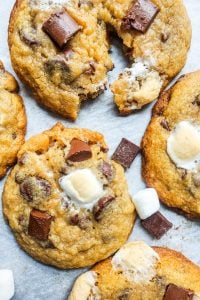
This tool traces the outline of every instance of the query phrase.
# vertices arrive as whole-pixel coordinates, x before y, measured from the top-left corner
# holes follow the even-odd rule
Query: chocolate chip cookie
[[[89,271],[79,276],[74,285],[68,299],[73,300],[85,299],[128,300],[154,299],[159,300],[196,300],[200,299],[200,267],[194,264],[180,253],[166,248],[158,247],[151,248],[143,242],[137,241],[125,244],[113,257],[101,262]]]
[[[126,241],[132,228],[135,217],[135,209],[131,198],[129,194],[123,168],[118,164],[108,158],[106,153],[107,147],[101,134],[84,129],[66,129],[59,123],[51,129],[31,138],[21,148],[18,154],[18,162],[6,181],[3,194],[3,211],[21,247],[37,260],[61,268],[76,268],[90,265],[111,255]]]
[[[131,0],[122,1],[102,0],[17,0],[13,9],[10,20],[9,31],[9,45],[13,67],[19,76],[27,85],[31,87],[36,97],[43,105],[65,117],[76,120],[82,101],[94,98],[105,90],[107,72],[111,70],[113,66],[109,52],[110,47],[107,35],[108,31],[106,27],[112,27],[123,41],[125,53],[128,54],[132,64],[131,68],[126,68],[117,81],[112,84],[111,88],[115,96],[115,101],[121,113],[126,114],[154,100],[160,92],[180,70],[185,63],[187,52],[190,45],[191,33],[191,25],[182,0],[137,0],[133,4]]]
[[[22,98],[17,94],[18,90],[18,85],[14,77],[10,73],[6,72],[1,61],[0,62],[0,179],[4,176],[9,166],[10,166],[14,163],[16,159],[17,153],[20,147],[24,143],[24,139],[26,128],[26,116]]]
[[[198,71],[186,75],[180,78],[176,84],[170,89],[162,94],[154,108],[152,118],[143,138],[142,144],[143,160],[143,176],[148,186],[153,187],[157,190],[160,200],[168,206],[176,209],[192,219],[200,219],[200,123],[199,119],[200,113],[200,72]]]

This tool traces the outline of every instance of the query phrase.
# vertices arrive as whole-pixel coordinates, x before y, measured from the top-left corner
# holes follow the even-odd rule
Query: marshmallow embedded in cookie
[[[14,283],[13,272],[10,270],[9,270],[4,269],[0,270],[0,299],[3,300],[7,300],[11,299],[14,295]]]
[[[68,196],[74,201],[83,207],[91,208],[95,202],[105,195],[105,192],[103,188],[103,184],[99,181],[93,172],[93,171],[88,168],[84,168],[86,169],[78,169],[74,171],[73,171],[68,175],[61,177],[59,182],[61,187],[67,196]]]
[[[76,281],[72,291],[69,297],[69,300],[77,300],[81,299],[82,300],[86,300],[91,299],[100,300],[100,297],[98,287],[96,286],[97,276],[96,272],[92,271],[88,271],[88,272],[82,274]]]
[[[176,164],[177,167],[182,168],[189,170],[191,170],[197,168],[199,164],[200,160],[200,127],[192,124],[191,122],[187,121],[180,121],[170,135],[167,141],[167,152],[172,161]]]
[[[129,280],[135,282],[135,283],[146,282],[150,281],[156,274],[156,266],[159,261],[159,257],[157,253],[150,247],[142,241],[135,242],[131,242],[126,244],[113,256],[112,261],[112,265],[115,271],[121,271]]]
[[[135,206],[138,214],[141,219],[143,220],[149,217],[158,211],[160,207],[160,204],[158,196],[156,190],[152,188],[149,188],[142,190],[137,193],[134,195],[133,200]]]

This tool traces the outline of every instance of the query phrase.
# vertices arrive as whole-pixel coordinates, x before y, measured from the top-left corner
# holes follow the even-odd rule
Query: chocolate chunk
[[[159,11],[158,7],[149,0],[136,0],[129,10],[127,14],[123,20],[122,21],[121,27],[123,30],[127,30],[134,29],[139,31],[143,33],[145,33],[149,27]]]
[[[44,32],[48,34],[52,39],[53,41],[57,43],[60,48],[63,49],[66,45],[67,43],[81,28],[71,16],[65,11],[62,11],[51,15],[51,17],[44,23],[42,28]]]
[[[82,141],[77,139],[73,139],[71,142],[71,147],[69,152],[67,156],[67,160],[68,159],[74,162],[79,162],[90,159],[92,157],[92,153],[91,149],[88,144]]]
[[[73,216],[70,219],[70,224],[76,226],[77,226],[84,230],[88,228],[88,226],[91,222],[90,223],[90,218],[87,216],[80,216],[77,214]]]
[[[20,185],[20,192],[24,199],[25,198],[28,202],[37,201],[43,199],[51,195],[51,187],[50,183],[46,180],[39,177],[33,176],[27,176]]]
[[[164,44],[169,38],[169,33],[161,33],[161,40]]]
[[[112,157],[112,159],[122,165],[123,167],[128,168],[129,168],[133,161],[137,155],[139,153],[140,149],[139,147],[128,140],[124,138],[123,138],[115,151]]]
[[[141,221],[141,222],[143,226],[151,235],[157,239],[159,239],[174,225],[166,219],[160,212],[156,212],[155,214],[146,219]]]
[[[56,78],[56,81],[65,82],[63,83],[70,84],[73,80],[73,79],[70,68],[68,64],[68,60],[61,56],[57,56],[57,57],[47,60],[44,65],[45,69],[45,70],[49,75],[49,76],[52,81]]]
[[[160,124],[161,124],[162,127],[168,131],[170,131],[169,123],[164,119],[163,119]]]
[[[20,39],[27,45],[31,47],[38,46],[40,43],[37,38],[37,33],[35,29],[32,29],[30,30],[26,28],[25,28],[19,32]]]
[[[50,229],[52,218],[48,213],[33,209],[30,214],[28,230],[28,234],[33,237],[39,240],[47,240]]]
[[[113,177],[113,173],[112,166],[108,163],[104,161],[103,162],[100,166],[100,169],[104,176],[105,176],[109,179],[111,179]]]
[[[108,195],[110,196],[106,196],[100,199],[96,204],[93,209],[93,214],[96,221],[99,221],[101,219],[102,215],[102,211],[115,199],[114,196]]]
[[[169,284],[167,287],[163,300],[192,300],[194,295],[194,293],[190,291],[183,288],[177,286],[173,284]]]

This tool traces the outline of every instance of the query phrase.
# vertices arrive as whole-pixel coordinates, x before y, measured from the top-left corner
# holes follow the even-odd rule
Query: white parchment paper
[[[118,116],[117,111],[113,103],[111,92],[107,91],[95,101],[92,101],[83,107],[76,123],[70,122],[41,108],[34,100],[29,90],[20,83],[21,91],[25,103],[28,119],[27,138],[51,127],[58,121],[62,121],[65,126],[83,127],[99,131],[103,133],[110,148],[111,155],[123,136],[139,144],[151,115],[152,104],[146,107],[141,111],[126,117],[122,117]],[[17,244],[8,226],[3,218],[1,208],[0,209],[0,268],[7,268],[12,269],[14,273],[16,290],[13,300],[62,300],[66,299],[74,280],[83,270],[79,270],[61,271],[52,267],[46,266],[34,260],[21,250]],[[143,239],[151,245],[155,245],[166,246],[181,251],[195,262],[200,264],[200,223],[189,221],[162,206],[162,212],[175,226],[161,240],[157,241],[151,238],[143,229],[137,221],[130,239],[131,240]],[[193,38],[191,48],[186,65],[181,74],[200,69],[200,0],[184,0],[186,5],[193,25]],[[0,58],[3,62],[7,70],[14,73],[10,63],[9,52],[7,44],[7,29],[10,12],[15,0],[0,0]],[[141,177],[141,157],[138,156],[130,169],[126,173],[130,191],[131,195],[145,187]],[[120,41],[115,41],[113,45],[113,51],[112,55],[115,65],[115,69],[109,73],[109,81],[114,80],[126,64],[120,49]],[[0,193],[2,193],[4,179],[0,183]]]

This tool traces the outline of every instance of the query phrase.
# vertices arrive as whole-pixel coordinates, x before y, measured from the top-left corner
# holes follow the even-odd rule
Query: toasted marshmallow
[[[11,299],[14,295],[14,283],[13,272],[10,270],[9,270],[4,269],[0,270],[0,299],[3,300],[7,300]]]
[[[192,122],[186,121],[181,121],[172,132],[169,137],[167,141],[167,152],[171,159],[176,165],[178,167],[190,170],[197,168],[200,162],[200,126],[196,126],[191,123]]]
[[[87,299],[96,300],[100,300],[101,298],[100,296],[98,287],[95,285],[97,280],[97,276],[96,272],[92,271],[88,271],[80,276],[78,278],[76,281],[69,297],[69,300],[89,300]]]
[[[68,196],[82,207],[91,208],[95,202],[105,195],[105,192],[103,188],[103,184],[97,179],[95,175],[90,169],[86,168],[87,169],[79,169],[72,172],[68,175],[61,177],[59,182],[61,187],[67,196]]]
[[[157,253],[150,247],[142,241],[138,241],[132,242],[126,244],[116,253],[112,259],[112,265],[114,270],[122,272],[124,276],[131,281],[135,283],[146,283],[152,279],[156,274],[156,266],[159,261],[159,257]]]
[[[135,206],[138,214],[141,219],[143,220],[149,217],[158,211],[160,207],[160,204],[159,200],[158,195],[155,189],[151,188],[147,188],[147,189],[142,190],[137,193],[134,195],[133,200]]]

